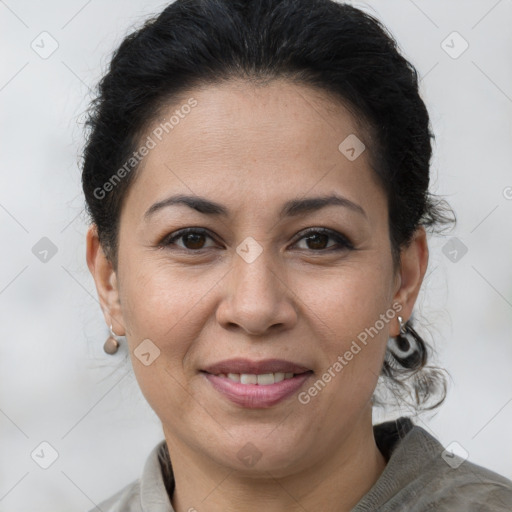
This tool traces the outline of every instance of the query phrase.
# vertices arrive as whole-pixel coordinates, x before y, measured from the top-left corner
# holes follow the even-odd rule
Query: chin
[[[274,476],[280,475],[285,476],[297,470],[298,459],[301,455],[297,449],[298,442],[291,435],[287,436],[281,431],[279,436],[269,435],[269,430],[265,429],[260,435],[256,435],[255,428],[248,428],[245,436],[242,431],[237,432],[237,436],[228,437],[224,446],[220,443],[216,445],[217,449],[215,454],[210,455],[224,466],[229,467],[240,474],[255,475],[259,473],[268,477],[269,472]],[[301,445],[301,451],[305,447]]]

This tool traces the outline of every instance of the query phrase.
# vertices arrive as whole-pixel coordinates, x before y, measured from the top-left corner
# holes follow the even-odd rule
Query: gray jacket
[[[385,469],[374,485],[361,499],[351,512],[459,512],[512,512],[512,481],[496,473],[461,458],[446,451],[439,441],[422,428],[413,424],[409,418],[401,417],[394,421],[374,425],[374,434],[378,448],[388,461]],[[145,464],[141,477],[128,485],[89,512],[175,512],[171,504],[165,487],[158,455],[165,443],[163,439],[151,452]],[[170,489],[175,489],[171,476]]]

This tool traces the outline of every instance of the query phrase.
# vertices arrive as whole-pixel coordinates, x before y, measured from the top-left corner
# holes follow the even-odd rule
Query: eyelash
[[[309,228],[303,232],[301,237],[297,239],[294,243],[295,244],[302,240],[307,238],[314,234],[319,234],[328,236],[336,241],[340,247],[336,249],[330,248],[315,250],[310,248],[309,251],[316,252],[336,252],[344,250],[353,250],[354,248],[353,244],[349,240],[349,239],[335,231],[325,228]],[[202,228],[186,228],[173,234],[166,236],[158,245],[161,247],[167,247],[174,244],[174,242],[190,234],[198,234],[207,236],[213,240],[208,231]],[[194,253],[199,253],[208,249],[209,248],[195,249],[179,248],[183,250]]]

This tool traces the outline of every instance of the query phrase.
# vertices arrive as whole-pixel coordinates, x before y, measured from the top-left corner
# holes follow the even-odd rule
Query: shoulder
[[[374,485],[353,510],[355,512],[366,512],[372,510],[383,512],[510,512],[512,508],[512,481],[494,472],[448,452],[438,440],[421,427],[410,423],[403,429],[404,422],[396,421],[398,432],[394,437],[388,432],[393,422],[385,423],[385,439],[390,439],[388,463],[384,471]],[[382,433],[376,425],[376,436],[382,446]]]
[[[141,496],[140,487],[140,479],[137,479],[129,484],[113,495],[100,503],[93,509],[88,512],[93,512],[100,510],[103,512],[142,512],[140,494]]]
[[[88,512],[95,512],[99,509],[103,512],[174,512],[165,487],[159,458],[165,447],[165,441],[162,441],[153,448],[146,461],[140,478],[137,479],[130,483],[113,495],[100,503],[93,509]]]
[[[512,508],[512,481],[488,469],[468,461],[456,457],[450,457],[453,466],[448,465],[441,455],[441,463],[435,458],[424,478],[419,480],[424,488],[424,498],[425,510],[447,511],[462,510],[469,512],[510,512]]]

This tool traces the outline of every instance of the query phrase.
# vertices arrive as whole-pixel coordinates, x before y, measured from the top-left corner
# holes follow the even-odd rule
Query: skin
[[[147,155],[124,201],[121,215],[117,269],[106,259],[93,224],[87,233],[87,262],[95,281],[107,324],[113,323],[117,335],[126,335],[134,372],[143,394],[161,420],[177,484],[171,501],[176,511],[248,511],[350,510],[379,478],[387,463],[375,444],[372,425],[372,397],[382,365],[388,338],[399,333],[397,315],[306,405],[294,395],[269,408],[248,409],[230,403],[212,387],[199,370],[209,364],[237,356],[256,360],[275,358],[291,360],[313,370],[315,375],[298,391],[304,391],[351,346],[352,341],[397,302],[404,321],[409,319],[427,267],[428,251],[424,228],[418,229],[410,245],[402,250],[400,267],[394,270],[389,237],[386,197],[370,167],[367,150],[351,162],[337,148],[353,132],[369,147],[371,143],[343,104],[322,92],[279,79],[259,87],[237,80],[188,92],[199,104]],[[360,205],[365,215],[346,207],[334,206],[279,220],[278,213],[285,201],[334,193]],[[185,206],[164,207],[145,220],[143,215],[153,204],[177,193],[206,197],[227,207],[232,214],[225,218],[202,214]],[[162,238],[188,226],[206,228],[209,236],[176,240],[172,246],[158,247]],[[349,238],[355,249],[339,246],[334,238],[304,238],[304,229],[325,227]],[[147,338],[160,349],[160,355],[147,367],[132,352]],[[263,252],[249,264],[235,250],[248,236],[256,240]],[[262,457],[251,467],[243,463],[236,454],[250,442]],[[162,114],[166,119],[180,106],[175,104]]]

